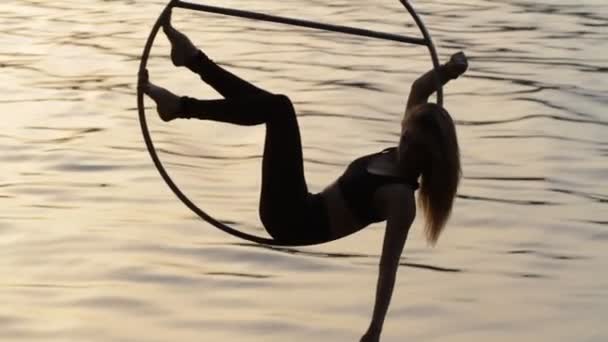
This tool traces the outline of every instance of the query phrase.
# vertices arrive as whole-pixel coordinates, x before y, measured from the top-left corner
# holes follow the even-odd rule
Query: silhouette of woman
[[[174,66],[184,66],[197,74],[225,98],[214,100],[200,100],[185,96],[180,97],[163,88],[150,83],[147,77],[140,77],[139,87],[156,102],[158,114],[164,122],[183,118],[218,121],[240,125],[267,125],[262,170],[262,181],[259,210],[260,218],[267,231],[275,240],[322,243],[352,234],[375,222],[387,221],[379,272],[375,306],[370,326],[361,341],[365,342],[378,341],[393,290],[397,269],[409,230],[416,214],[415,193],[421,180],[418,203],[424,214],[426,235],[429,242],[435,244],[449,217],[461,174],[459,150],[454,123],[447,111],[438,105],[426,102],[436,90],[434,70],[429,71],[416,80],[411,88],[397,146],[356,159],[337,180],[319,193],[313,194],[308,191],[303,168],[302,149],[298,124],[293,104],[287,96],[266,91],[243,80],[214,63],[185,36],[171,26],[171,11],[161,19],[163,30],[171,43],[171,58]],[[468,66],[466,56],[460,51],[439,68],[440,79],[443,85],[464,73]]]

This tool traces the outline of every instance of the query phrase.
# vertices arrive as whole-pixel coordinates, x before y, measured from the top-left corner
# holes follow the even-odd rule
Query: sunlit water
[[[0,69],[2,129],[0,136],[0,341],[357,341],[370,321],[383,228],[380,224],[340,241],[310,248],[276,249],[243,243],[208,226],[176,199],[155,170],[143,144],[135,106],[135,76],[145,38],[165,3],[161,1],[104,1],[18,0],[0,4]],[[604,0],[548,0],[466,1],[438,0],[415,3],[432,32],[443,60],[460,49],[470,55],[470,72],[446,87],[446,106],[457,120],[465,175],[448,229],[435,249],[426,246],[418,217],[406,249],[382,341],[607,341],[608,289],[608,141],[607,137],[608,5]],[[340,175],[351,159],[396,143],[408,85],[431,65],[424,48],[205,14],[176,9],[173,22],[219,63],[266,89],[291,95],[300,116],[309,188],[319,190]],[[191,120],[166,124],[157,119],[151,101],[147,101],[149,124],[160,155],[172,177],[199,206],[240,229],[263,236],[256,214],[264,127],[244,128]],[[248,1],[212,2],[252,10],[413,35],[419,34],[398,1]],[[170,65],[167,40],[160,34],[149,62],[151,79],[177,93],[203,98],[218,97],[194,75]]]

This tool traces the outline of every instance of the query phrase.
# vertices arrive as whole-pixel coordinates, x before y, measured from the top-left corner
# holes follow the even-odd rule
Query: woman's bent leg
[[[262,167],[262,181],[259,213],[262,221],[269,234],[276,240],[298,242],[322,242],[328,239],[325,223],[326,219],[321,213],[318,203],[318,199],[309,193],[305,179],[301,139],[296,115],[293,105],[287,96],[270,94],[239,98],[216,100],[198,100],[186,97],[182,98],[184,114],[182,117],[195,118],[244,125],[256,125],[264,123],[266,127],[266,134]]]
[[[309,194],[305,178],[301,138],[295,111],[289,98],[283,96],[280,100],[280,105],[272,115],[272,120],[267,122],[262,171],[262,186],[260,198],[260,217],[268,232],[277,240],[292,241],[305,241],[315,227],[307,227],[308,215],[308,202]]]
[[[262,187],[260,199],[260,217],[268,233],[276,240],[295,243],[319,243],[328,241],[330,237],[328,218],[324,204],[319,196],[310,194],[305,179],[302,147],[299,126],[293,105],[288,97],[280,95],[277,111],[272,113],[272,119],[266,123],[266,134],[262,170]]]

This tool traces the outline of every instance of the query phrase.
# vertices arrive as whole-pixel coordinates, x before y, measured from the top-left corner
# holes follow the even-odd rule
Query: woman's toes
[[[161,21],[161,25],[164,27],[162,28],[171,27],[171,22],[172,10],[170,9],[162,15]]]

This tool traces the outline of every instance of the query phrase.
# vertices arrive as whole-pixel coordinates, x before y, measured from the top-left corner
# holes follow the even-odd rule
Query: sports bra
[[[338,186],[341,191],[347,205],[358,219],[360,223],[367,225],[385,220],[374,209],[372,203],[374,194],[377,189],[387,184],[406,184],[415,190],[419,188],[418,180],[394,176],[377,175],[369,172],[367,168],[370,162],[379,155],[386,153],[392,153],[397,149],[395,147],[388,148],[380,152],[361,157],[353,161],[347,168],[343,175],[338,178]]]

